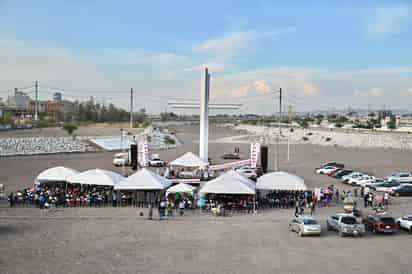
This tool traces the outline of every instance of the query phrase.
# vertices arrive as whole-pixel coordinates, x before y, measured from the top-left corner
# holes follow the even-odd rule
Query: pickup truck
[[[354,236],[361,235],[365,232],[365,228],[364,224],[362,224],[358,223],[356,218],[352,214],[340,213],[339,213],[328,218],[326,224],[327,222],[327,229],[330,231],[334,230],[339,232],[337,233],[342,237],[346,235],[352,235]]]

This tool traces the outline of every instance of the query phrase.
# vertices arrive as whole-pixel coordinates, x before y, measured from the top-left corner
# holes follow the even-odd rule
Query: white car
[[[341,180],[343,182],[347,182],[351,179],[356,178],[358,178],[364,175],[363,173],[357,172],[353,172],[349,174],[342,177]]]
[[[412,183],[412,174],[408,172],[397,172],[393,173],[389,176],[387,178],[388,181],[396,181],[400,183]]]
[[[385,182],[386,182],[386,180],[382,178],[375,178],[375,179],[371,181],[367,180],[365,181],[361,181],[359,184],[359,186],[364,187],[372,187],[376,185],[381,184]]]
[[[255,169],[249,168],[250,169],[243,168],[241,169],[236,169],[235,171],[247,178],[250,179],[254,180],[258,177],[256,172]]]
[[[154,158],[149,161],[149,166],[154,167],[163,167],[165,164],[166,163],[162,160],[158,158]]]
[[[405,229],[412,233],[412,215],[406,215],[397,219],[397,223],[401,229]]]
[[[318,221],[316,221],[313,217],[309,216],[300,216],[298,217],[293,219],[289,224],[289,230],[298,233],[299,236],[310,235],[315,235],[320,236],[321,232],[321,226]]]
[[[373,176],[365,175],[357,177],[353,178],[352,178],[348,180],[348,184],[352,185],[359,186],[363,183],[369,183],[374,181],[375,179],[375,177]]]
[[[323,167],[316,170],[316,173],[321,174],[325,174],[331,171],[338,169],[337,167],[333,166],[325,166],[327,167]]]
[[[113,165],[118,166],[128,165],[129,163],[129,153],[125,152],[126,153],[117,153],[114,155],[113,164]]]

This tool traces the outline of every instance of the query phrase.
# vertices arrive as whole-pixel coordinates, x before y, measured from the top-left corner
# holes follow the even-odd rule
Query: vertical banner
[[[252,168],[256,168],[260,153],[260,143],[251,143],[250,153],[251,165]]]
[[[148,166],[149,158],[149,152],[148,143],[144,142],[139,142],[138,145],[138,161],[140,165],[140,166],[144,167]]]

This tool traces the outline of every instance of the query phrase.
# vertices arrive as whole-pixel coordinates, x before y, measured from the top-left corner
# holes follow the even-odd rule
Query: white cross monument
[[[202,72],[201,76],[200,97],[200,103],[188,102],[171,102],[167,104],[173,108],[182,109],[200,109],[200,127],[199,150],[199,156],[203,161],[208,162],[208,137],[209,133],[208,129],[209,121],[208,122],[209,114],[209,109],[230,109],[235,110],[240,108],[242,104],[209,104],[210,94],[210,74],[207,67]]]

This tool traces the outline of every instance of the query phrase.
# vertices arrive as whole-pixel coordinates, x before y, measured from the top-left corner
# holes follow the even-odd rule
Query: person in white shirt
[[[183,216],[184,214],[185,205],[185,201],[183,200],[182,199],[179,203],[178,208],[179,206],[179,212],[180,216]]]

